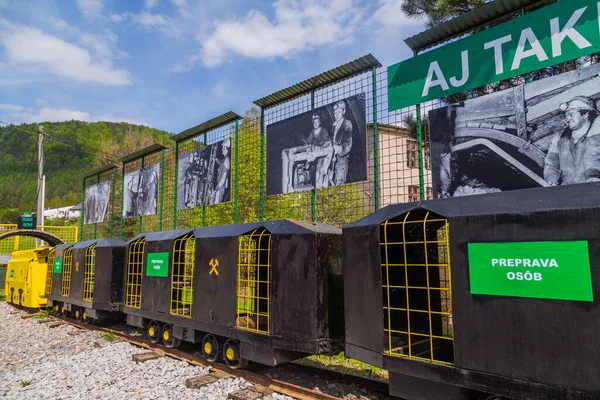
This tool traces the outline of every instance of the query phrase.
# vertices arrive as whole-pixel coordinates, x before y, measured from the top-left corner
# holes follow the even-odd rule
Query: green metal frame
[[[374,208],[376,212],[379,208],[379,136],[378,125],[377,102],[377,68],[374,66],[372,69],[372,82],[373,90],[372,88],[373,96],[372,100],[373,104],[373,140],[374,168]]]
[[[113,166],[113,179],[111,185],[111,201],[112,205],[111,210],[111,217],[109,230],[111,239],[113,236],[114,219],[115,209],[115,199],[116,197],[115,192],[116,186],[117,172],[117,168]]]
[[[235,162],[233,190],[234,223],[237,223],[238,213],[238,183],[239,179],[238,172],[238,155],[239,133],[239,120],[243,118],[234,112],[230,111],[182,132],[176,135],[172,138],[175,142],[175,174],[174,181],[173,224],[172,229],[177,229],[178,176],[179,172],[179,144],[186,140],[195,138],[203,135],[204,142],[202,143],[206,146],[207,136],[208,132],[235,122],[235,134],[234,138],[235,144]],[[206,223],[206,206],[202,206],[201,211],[201,223],[204,227]],[[162,205],[161,207],[161,231],[162,229]],[[163,155],[163,164],[164,162],[164,153]]]
[[[308,79],[299,83],[252,102],[261,109],[260,124],[260,201],[259,221],[263,222],[264,218],[266,168],[265,145],[265,135],[264,116],[265,110],[293,100],[309,93],[311,94],[311,110],[314,110],[314,96],[316,91],[370,71],[372,71],[374,92],[373,97],[374,125],[374,132],[376,145],[374,149],[375,161],[375,209],[377,210],[379,206],[378,148],[377,112],[376,89],[376,70],[383,66],[373,55],[369,54],[355,60]],[[317,218],[316,201],[316,189],[311,189],[311,220],[315,223]]]
[[[120,221],[119,238],[123,238],[123,217],[124,195],[125,184],[124,180],[125,174],[125,169],[127,164],[136,160],[141,159],[141,168],[144,168],[145,157],[158,152],[161,151],[161,163],[160,174],[161,178],[160,187],[161,192],[160,205],[160,222],[159,224],[162,231],[162,211],[163,205],[162,201],[163,197],[164,181],[164,156],[165,146],[157,143],[137,151],[124,157],[119,160],[122,164],[122,182],[121,203],[120,212],[121,210]],[[139,218],[139,233],[142,233],[142,227],[143,221],[141,215]]]
[[[234,215],[233,217],[234,221],[234,225],[238,223],[238,212],[239,176],[239,170],[238,172],[239,164],[239,119],[236,119],[235,124],[235,155],[234,178],[233,192],[234,210]]]
[[[82,193],[81,200],[81,204],[80,225],[80,229],[79,240],[83,242],[83,229],[84,225],[85,207],[85,190],[86,178],[85,176],[83,180]]]
[[[264,109],[265,108],[261,107],[260,130],[260,162],[259,181],[260,189],[259,220],[260,222],[264,221],[264,216],[265,190],[264,186],[265,182],[265,141],[264,118]]]

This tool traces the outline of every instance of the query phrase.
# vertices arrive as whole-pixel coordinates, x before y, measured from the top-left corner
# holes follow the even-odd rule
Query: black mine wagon
[[[407,399],[469,399],[489,393],[512,399],[600,399],[600,262],[600,183],[523,190],[388,206],[343,228],[346,355],[389,370],[390,394]]]
[[[126,242],[120,239],[98,239],[70,244],[61,244],[51,250],[48,259],[48,270],[46,280],[46,296],[48,300],[48,305],[63,315],[69,315],[80,321],[89,322],[118,318],[122,309],[124,265],[126,246]]]
[[[212,361],[222,358],[232,368],[242,367],[249,360],[268,365],[280,364],[306,355],[330,352],[343,340],[343,297],[341,247],[341,229],[325,225],[280,220],[275,221],[141,234],[129,242],[125,283],[125,310],[128,324],[145,329],[151,342],[161,342],[170,347],[177,346],[181,340],[201,344],[203,356]]]

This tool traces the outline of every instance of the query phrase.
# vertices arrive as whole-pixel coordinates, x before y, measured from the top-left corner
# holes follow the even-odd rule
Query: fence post
[[[164,147],[161,151],[161,162],[160,173],[161,177],[160,188],[160,202],[159,223],[159,231],[162,231],[163,223],[163,210],[164,188],[164,174],[165,176],[164,166],[165,150]]]
[[[311,218],[312,222],[316,222],[316,188],[311,189]],[[311,110],[314,110],[314,89],[311,89]]]
[[[177,141],[175,145],[175,176],[174,180],[173,213],[173,225],[172,229],[175,230],[177,229],[177,214],[178,192],[178,176],[179,172],[178,168],[179,150],[179,142]]]
[[[97,238],[97,222],[95,222],[94,225],[94,240],[98,239]],[[99,184],[100,180],[100,174],[97,174],[97,184]]]
[[[140,216],[139,219],[139,223],[138,234],[141,234],[143,230],[143,216]],[[141,161],[141,169],[143,169],[145,165],[145,158],[142,154]],[[141,181],[141,170],[138,176]],[[139,183],[138,186],[139,188]]]
[[[416,119],[417,131],[418,153],[419,181],[420,200],[423,201],[425,198],[424,177],[423,154],[422,126],[421,109],[420,104],[416,104]],[[414,56],[418,55],[418,51],[414,51]]]
[[[239,166],[239,159],[238,161],[239,154],[239,149],[238,151],[239,143],[239,119],[236,119],[235,124],[235,135],[234,139],[235,143],[235,155],[234,178],[234,191],[233,195],[234,205],[234,214],[233,218],[234,224],[238,224],[238,194],[239,174],[238,170]]]
[[[259,221],[263,222],[264,218],[264,199],[265,195],[264,190],[264,169],[265,148],[264,116],[264,110],[261,106],[260,129],[260,159],[259,182],[260,187],[259,191],[260,195]]]
[[[202,227],[206,226],[206,220],[205,222],[206,216],[206,206],[204,205],[202,205],[201,212],[201,225]],[[208,133],[204,132],[203,142],[203,146],[206,147],[207,143],[207,134]]]
[[[83,180],[82,191],[82,197],[81,195],[82,202],[80,220],[80,233],[79,231],[80,237],[80,241],[84,240],[83,239],[83,228],[85,212],[85,183],[86,179],[85,176]]]
[[[373,96],[372,100],[373,114],[373,140],[374,168],[374,209],[376,212],[379,208],[379,153],[378,130],[377,100],[377,69],[374,65],[372,71],[372,84]]]
[[[120,221],[119,238],[123,239],[123,215],[124,199],[125,181],[124,183],[125,169],[126,163],[125,161],[122,165],[122,187],[121,198],[120,217],[119,215]]]
[[[110,238],[113,238],[114,226],[115,204],[115,193],[116,185],[117,173],[117,169],[115,165],[113,168],[113,177],[111,185],[111,204],[112,204],[111,208],[111,212],[110,223],[109,232]]]

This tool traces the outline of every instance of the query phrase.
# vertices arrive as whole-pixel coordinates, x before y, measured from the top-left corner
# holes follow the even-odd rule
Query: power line
[[[44,133],[44,136],[49,140],[63,145],[94,156],[108,161],[112,163],[119,163],[118,161],[102,155],[100,154],[107,154],[112,157],[116,157],[115,155],[102,152],[98,150],[94,153],[65,142],[59,140],[48,133]],[[0,123],[18,130],[22,131],[26,133],[32,134],[37,136],[38,134],[8,123],[0,121]]]

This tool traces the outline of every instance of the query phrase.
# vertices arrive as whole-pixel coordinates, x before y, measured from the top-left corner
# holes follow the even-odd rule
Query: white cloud
[[[87,112],[77,110],[65,109],[61,109],[45,106],[40,109],[36,110],[29,109],[26,111],[14,113],[11,118],[14,123],[54,122],[76,120],[88,122],[96,122],[100,121],[115,122],[128,122],[133,124],[148,125],[143,122],[132,118],[109,116],[111,115],[102,115],[94,116]]]
[[[171,1],[177,8],[179,13],[183,15],[187,15],[189,12],[189,7],[188,0],[171,0]]]
[[[379,0],[379,4],[377,9],[373,15],[373,21],[376,25],[376,26],[383,30],[395,30],[408,27],[421,26],[423,25],[423,21],[418,19],[410,19],[401,11],[401,0]]]
[[[0,104],[0,110],[7,111],[19,111],[23,109],[23,107],[21,106],[10,104]]]
[[[101,58],[101,62],[94,61],[89,51],[59,38],[45,33],[39,29],[14,25],[0,19],[0,35],[0,43],[5,47],[7,60],[14,65],[32,69],[37,69],[39,73],[52,73],[59,76],[81,82],[97,83],[105,85],[131,85],[131,79],[128,71],[121,69],[113,69],[109,60],[112,54],[110,49],[92,37],[83,35],[81,40],[93,49],[97,56]]]
[[[144,0],[144,4],[146,9],[150,10],[155,7],[158,3],[158,0]]]
[[[102,13],[104,5],[104,0],[76,0],[78,8],[86,20],[91,20],[96,19],[102,16]]]
[[[147,30],[153,30],[158,31],[168,36],[176,37],[181,34],[181,30],[177,22],[170,17],[160,14],[143,11],[143,12],[137,14],[133,13],[111,14],[110,18],[113,22],[118,23],[123,22],[128,19],[134,23]]]
[[[352,40],[353,36],[357,29],[362,11],[357,0],[279,0],[274,3],[275,16],[272,21],[259,11],[251,10],[242,20],[217,21],[214,31],[207,38],[201,38],[202,48],[200,57],[205,66],[214,67],[223,62],[229,54],[236,54],[251,58],[287,57],[294,53]]]

